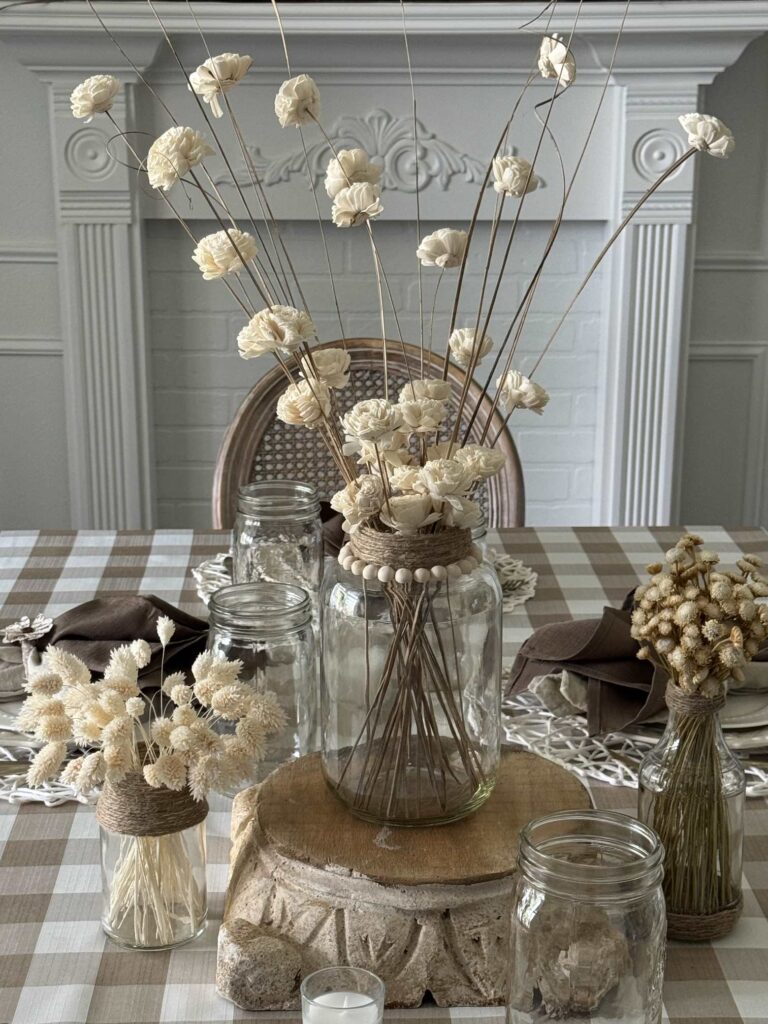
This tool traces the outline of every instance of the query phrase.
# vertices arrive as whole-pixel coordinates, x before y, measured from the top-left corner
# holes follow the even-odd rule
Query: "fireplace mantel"
[[[141,85],[85,4],[55,3],[6,11],[0,24],[0,37],[48,86],[57,211],[73,518],[80,527],[151,526],[153,514],[150,404],[148,400],[144,222],[167,213],[105,149],[111,128],[98,119],[86,126],[70,117],[69,94],[76,83],[95,71],[113,70],[126,84],[113,111],[123,130],[161,131],[168,125],[151,106]],[[674,489],[679,413],[685,386],[683,368],[695,177],[692,160],[655,195],[623,237],[607,267],[604,294],[607,323],[593,520],[629,524],[668,522],[675,513]],[[630,10],[590,154],[566,212],[566,219],[615,226],[657,174],[683,151],[677,114],[699,108],[699,89],[736,60],[750,40],[768,29],[768,6],[758,0],[694,2],[639,3]],[[545,6],[540,3],[409,3],[407,15],[426,157],[422,182],[422,213],[425,219],[466,221],[499,123],[529,68],[538,35],[517,30]],[[281,8],[295,72],[306,70],[320,83],[326,121],[333,134],[381,151],[387,181],[386,216],[399,221],[413,216],[413,177],[409,164],[410,106],[399,3],[291,3]],[[271,181],[269,198],[278,216],[310,220],[315,208],[297,203],[296,134],[280,130],[271,114],[271,94],[285,75],[271,5],[199,2],[193,6],[213,52],[232,49],[255,57],[241,100],[245,136],[257,146]],[[586,1],[578,22],[579,82],[553,121],[565,153],[574,153],[598,99],[625,4]],[[146,3],[96,4],[117,39],[181,120],[195,111]],[[202,59],[201,44],[186,4],[160,2],[155,5],[189,70]],[[556,208],[556,165],[545,161],[540,168],[548,187],[530,196],[524,219],[547,220]],[[550,29],[569,34],[577,4],[560,4]],[[530,117],[514,143],[524,153],[534,138],[535,124]],[[229,170],[212,159],[211,170],[226,189]],[[189,216],[209,216],[202,203]]]

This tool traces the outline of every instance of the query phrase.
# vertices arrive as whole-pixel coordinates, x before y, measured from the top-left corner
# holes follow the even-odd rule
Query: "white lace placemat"
[[[584,781],[590,779],[609,785],[637,788],[639,764],[646,753],[656,744],[658,736],[615,732],[597,737],[589,735],[585,717],[573,715],[557,715],[547,709],[533,693],[527,691],[505,699],[503,706],[503,725],[506,741],[546,758],[575,773]],[[745,759],[743,764],[747,777],[747,796],[754,797],[768,795],[768,769]]]
[[[539,575],[523,563],[509,555],[490,550],[489,554],[499,577],[503,595],[503,608],[507,613],[534,596]],[[198,595],[207,607],[212,595],[219,589],[232,583],[232,552],[222,552],[203,562],[192,570]]]

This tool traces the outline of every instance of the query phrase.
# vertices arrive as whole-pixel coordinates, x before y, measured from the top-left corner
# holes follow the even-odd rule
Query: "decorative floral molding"
[[[335,149],[363,147],[371,158],[382,164],[382,187],[412,193],[416,191],[416,173],[413,142],[413,123],[411,119],[396,116],[380,107],[362,116],[341,116],[328,132]],[[422,190],[434,182],[444,191],[448,189],[452,178],[460,174],[467,183],[481,183],[486,169],[481,161],[462,152],[427,129],[421,121],[416,120],[419,145],[419,186]],[[258,147],[248,146],[248,152],[263,183],[267,186],[289,181],[292,175],[306,175],[304,149],[273,157],[264,156]],[[311,176],[316,185],[322,181],[331,152],[328,143],[322,140],[306,148]],[[251,184],[248,169],[243,162],[235,171],[237,183],[243,186]],[[225,172],[215,179],[218,185],[233,185],[231,174]]]

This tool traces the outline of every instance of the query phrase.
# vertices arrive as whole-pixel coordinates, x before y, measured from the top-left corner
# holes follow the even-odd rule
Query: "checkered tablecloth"
[[[97,828],[91,808],[71,803],[52,809],[39,805],[0,805],[0,1024],[203,1024],[271,1018],[294,1021],[297,1014],[245,1014],[219,998],[213,987],[216,935],[226,885],[229,820],[227,804],[219,800],[208,817],[210,924],[200,940],[172,952],[136,953],[113,947],[101,933]],[[97,595],[151,592],[193,613],[203,615],[189,570],[227,545],[225,533],[187,531],[43,533],[0,532],[0,626],[23,615],[44,612],[52,616]],[[674,1024],[768,1024],[768,800],[750,800],[746,815],[744,916],[730,937],[713,945],[670,946],[665,986],[665,1019]],[[507,660],[535,627],[564,618],[598,616],[604,603],[619,603],[649,562],[675,541],[679,531],[668,529],[527,529],[489,536],[489,543],[524,561],[540,574],[536,597],[505,617],[505,656]],[[698,528],[709,546],[730,562],[742,551],[768,556],[768,533],[752,529]],[[389,1020],[503,1020],[502,1010],[426,1009],[388,1012]],[[629,791],[595,786],[592,791],[598,805],[632,813],[635,795]]]

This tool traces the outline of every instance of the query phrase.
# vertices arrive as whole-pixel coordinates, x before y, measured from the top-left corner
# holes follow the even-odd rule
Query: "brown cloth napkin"
[[[663,709],[667,677],[665,673],[648,662],[636,659],[637,645],[630,635],[630,612],[606,607],[601,619],[567,621],[549,624],[540,628],[521,646],[512,668],[510,693],[526,690],[532,678],[566,669],[587,679],[587,721],[590,734],[609,732],[640,723]]]
[[[162,648],[157,635],[157,620],[165,614],[175,622],[176,630],[166,650],[165,669],[171,672],[189,668],[197,655],[205,648],[208,629],[206,622],[184,612],[156,596],[131,596],[97,598],[75,607],[56,618],[51,631],[34,643],[39,652],[53,644],[77,656],[86,664],[93,674],[100,675],[106,669],[111,649],[138,639],[146,639],[152,650],[152,660],[140,673],[142,677],[150,676],[159,668]]]
[[[533,678],[566,669],[587,679],[587,725],[591,735],[620,730],[642,723],[664,709],[667,673],[649,662],[637,660],[638,643],[630,636],[631,612],[634,590],[625,599],[621,610],[605,606],[601,619],[566,621],[549,624],[539,628],[523,643],[513,664],[509,692],[516,693],[526,689]],[[759,652],[754,661],[768,661],[768,646]]]

